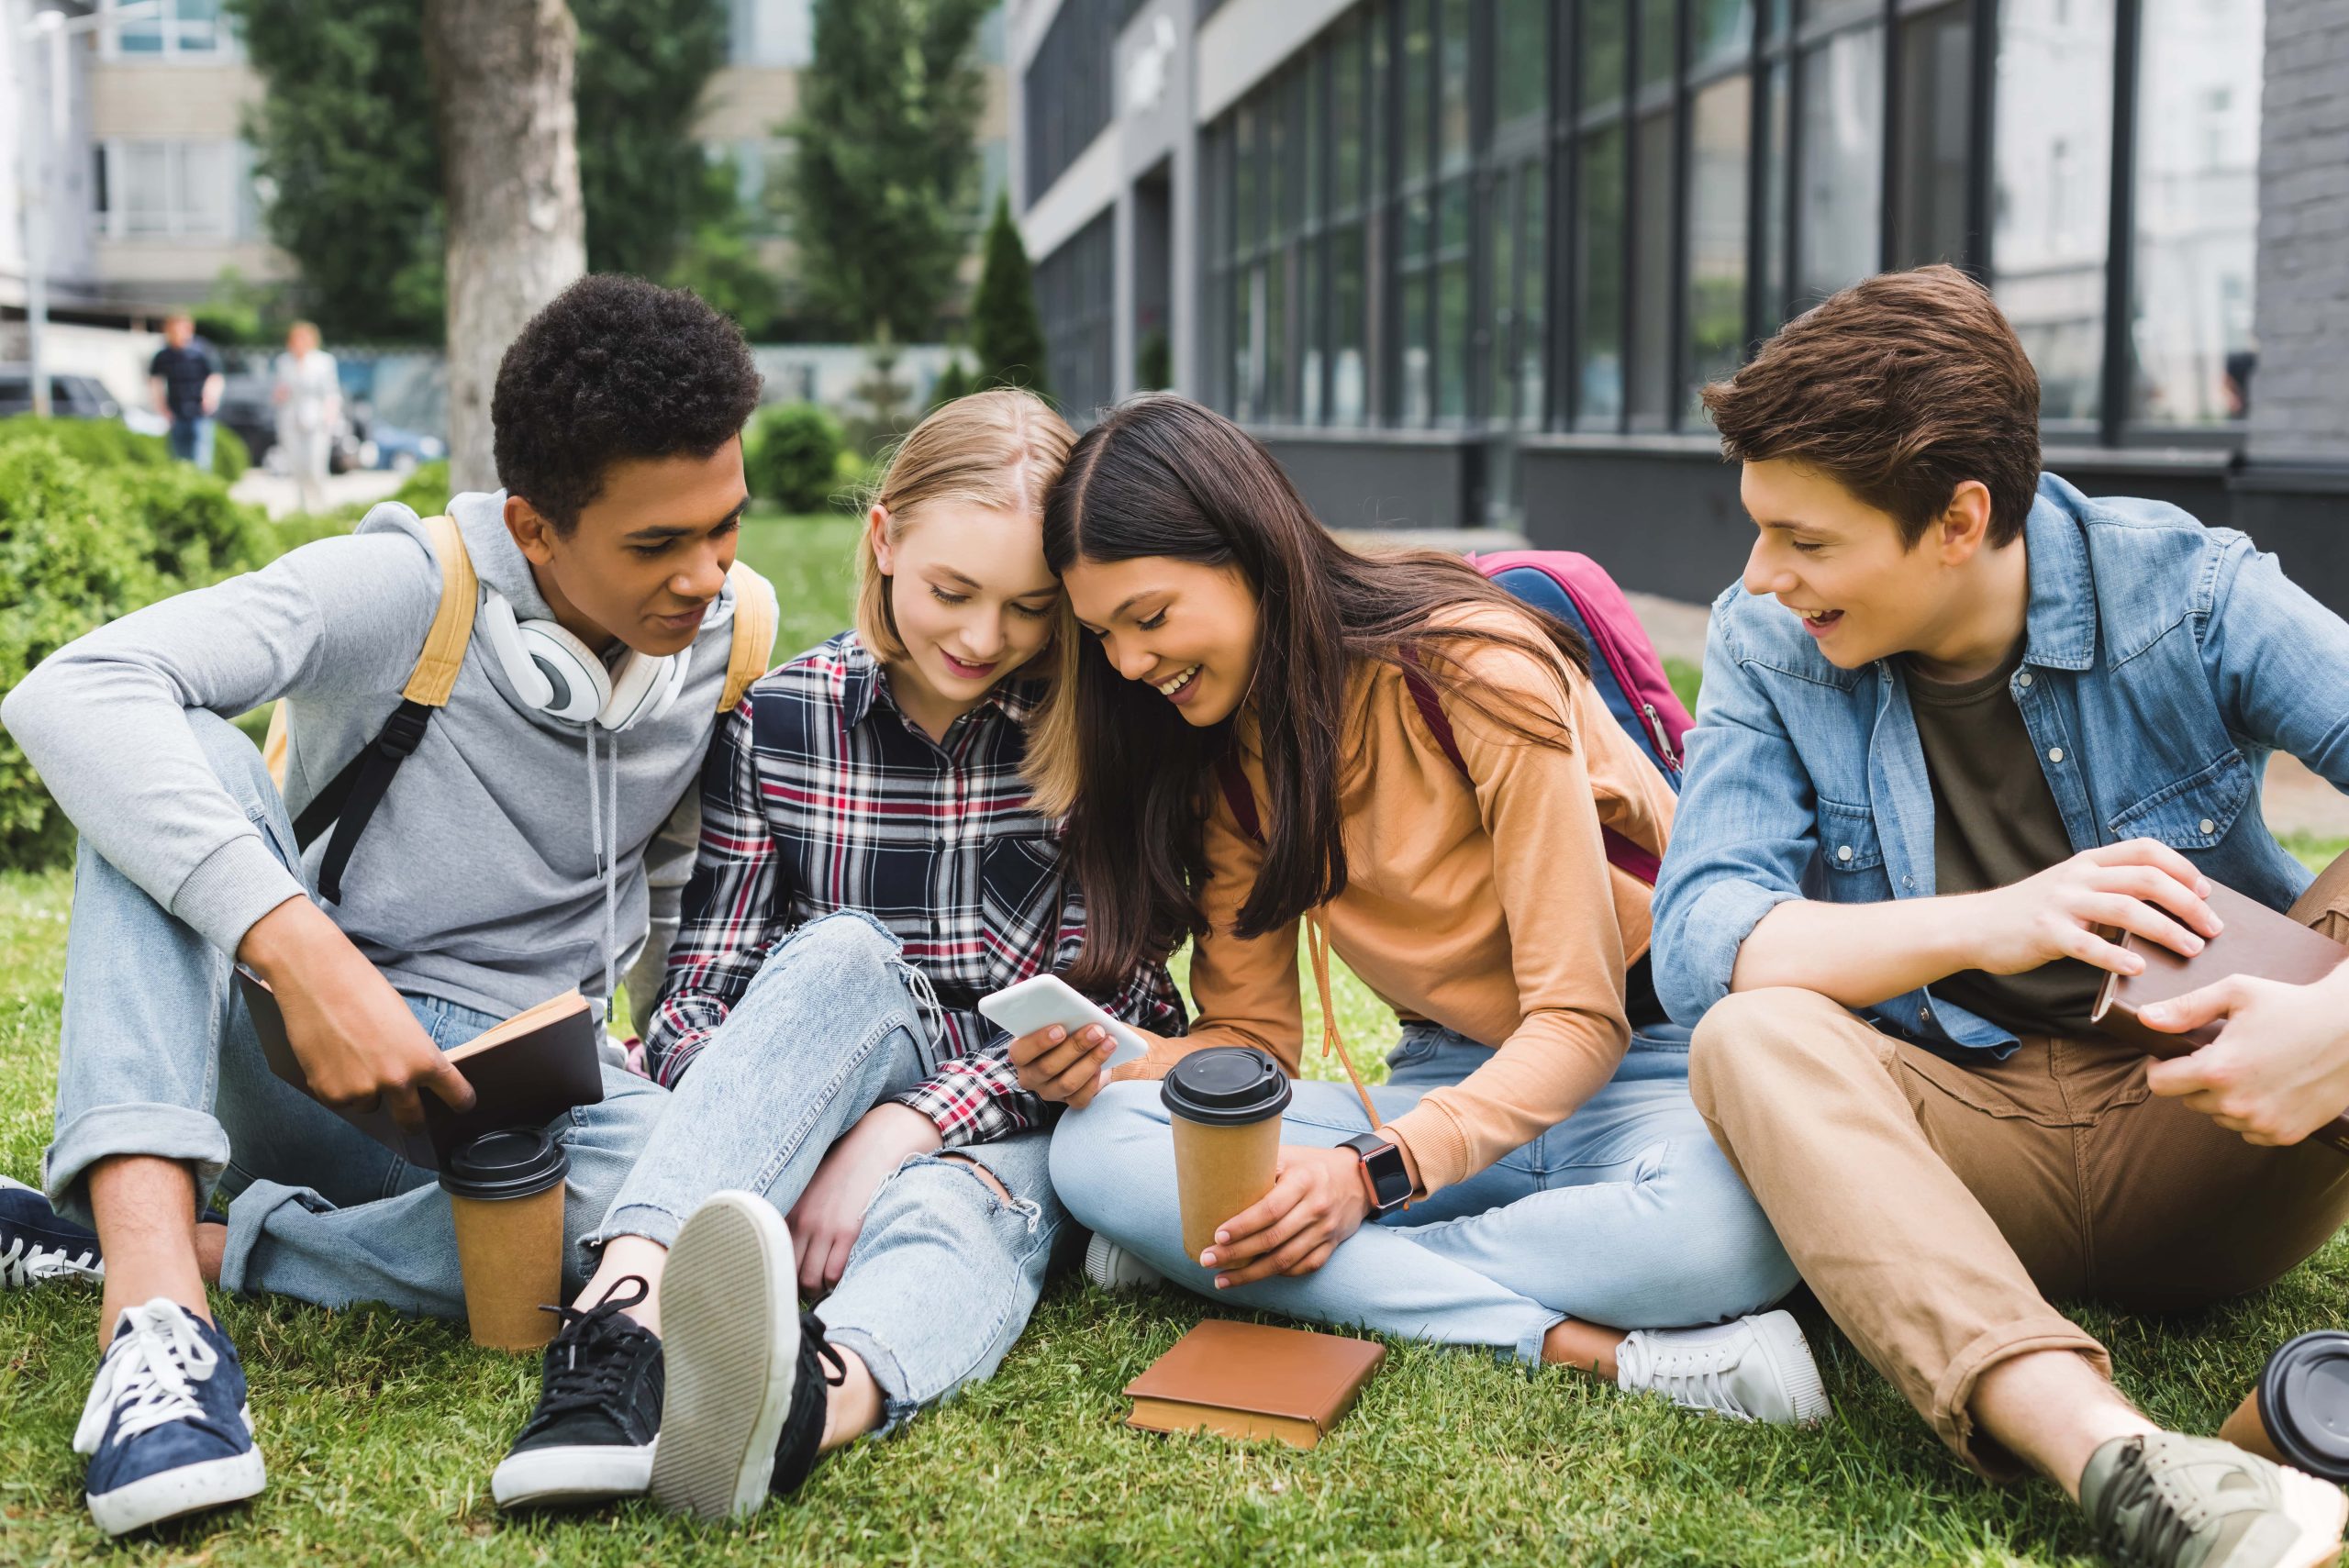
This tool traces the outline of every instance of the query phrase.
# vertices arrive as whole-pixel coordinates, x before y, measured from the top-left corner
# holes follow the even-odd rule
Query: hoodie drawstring
[[[586,728],[586,751],[591,842],[604,890],[605,927],[602,946],[604,970],[602,1000],[605,1028],[609,1030],[616,996],[617,864],[618,851],[618,741],[617,734],[611,734],[606,770],[608,783],[608,806],[597,786],[596,772],[600,725],[591,719]]]

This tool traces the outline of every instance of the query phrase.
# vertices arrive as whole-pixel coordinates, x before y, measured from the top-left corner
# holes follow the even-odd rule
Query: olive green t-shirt
[[[1933,795],[1936,892],[1942,895],[1977,892],[2014,884],[2069,858],[2075,852],[2023,718],[2008,688],[2024,651],[2021,640],[1995,672],[1967,682],[1930,681],[1910,663],[1905,673]],[[2088,1021],[2102,972],[2078,960],[2064,959],[2023,973],[1996,976],[1978,970],[1962,971],[1932,984],[1934,995],[2019,1034],[2083,1035],[2091,1032]]]

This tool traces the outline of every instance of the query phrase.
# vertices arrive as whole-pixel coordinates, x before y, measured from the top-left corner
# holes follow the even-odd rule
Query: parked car
[[[447,457],[446,443],[440,438],[377,421],[372,424],[369,430],[370,441],[374,450],[374,466],[405,474],[426,463]]]
[[[60,417],[106,419],[121,417],[124,409],[97,379],[86,375],[53,373],[50,376],[51,413]],[[20,363],[0,364],[0,417],[27,413],[33,409],[33,384],[28,364]]]

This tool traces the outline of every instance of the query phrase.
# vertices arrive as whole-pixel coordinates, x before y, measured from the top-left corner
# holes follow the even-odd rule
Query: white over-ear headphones
[[[582,723],[593,721],[610,732],[624,731],[640,721],[658,718],[673,706],[687,680],[692,648],[669,656],[651,656],[626,648],[614,670],[575,637],[553,620],[518,621],[510,604],[495,591],[484,591],[481,621],[491,648],[519,699],[558,718]]]

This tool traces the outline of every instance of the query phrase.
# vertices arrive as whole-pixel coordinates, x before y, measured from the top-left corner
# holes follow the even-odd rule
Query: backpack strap
[[[735,606],[727,673],[717,708],[721,716],[731,712],[751,684],[770,667],[779,617],[776,595],[769,582],[738,558],[729,570],[729,579],[735,588]]]
[[[295,824],[297,844],[305,849],[332,824],[335,829],[318,870],[318,891],[327,901],[340,903],[341,873],[400,765],[422,740],[432,711],[447,704],[462,664],[478,602],[478,580],[456,522],[444,516],[425,520],[442,578],[441,599],[397,708],[380,730],[313,799]],[[273,717],[272,737],[277,739],[286,709],[282,701]]]
[[[1442,708],[1438,692],[1412,650],[1403,650],[1403,677],[1416,706],[1443,753],[1464,780],[1474,784],[1451,724]],[[1601,824],[1607,858],[1611,864],[1653,888],[1661,873],[1659,857],[1613,828]]]

